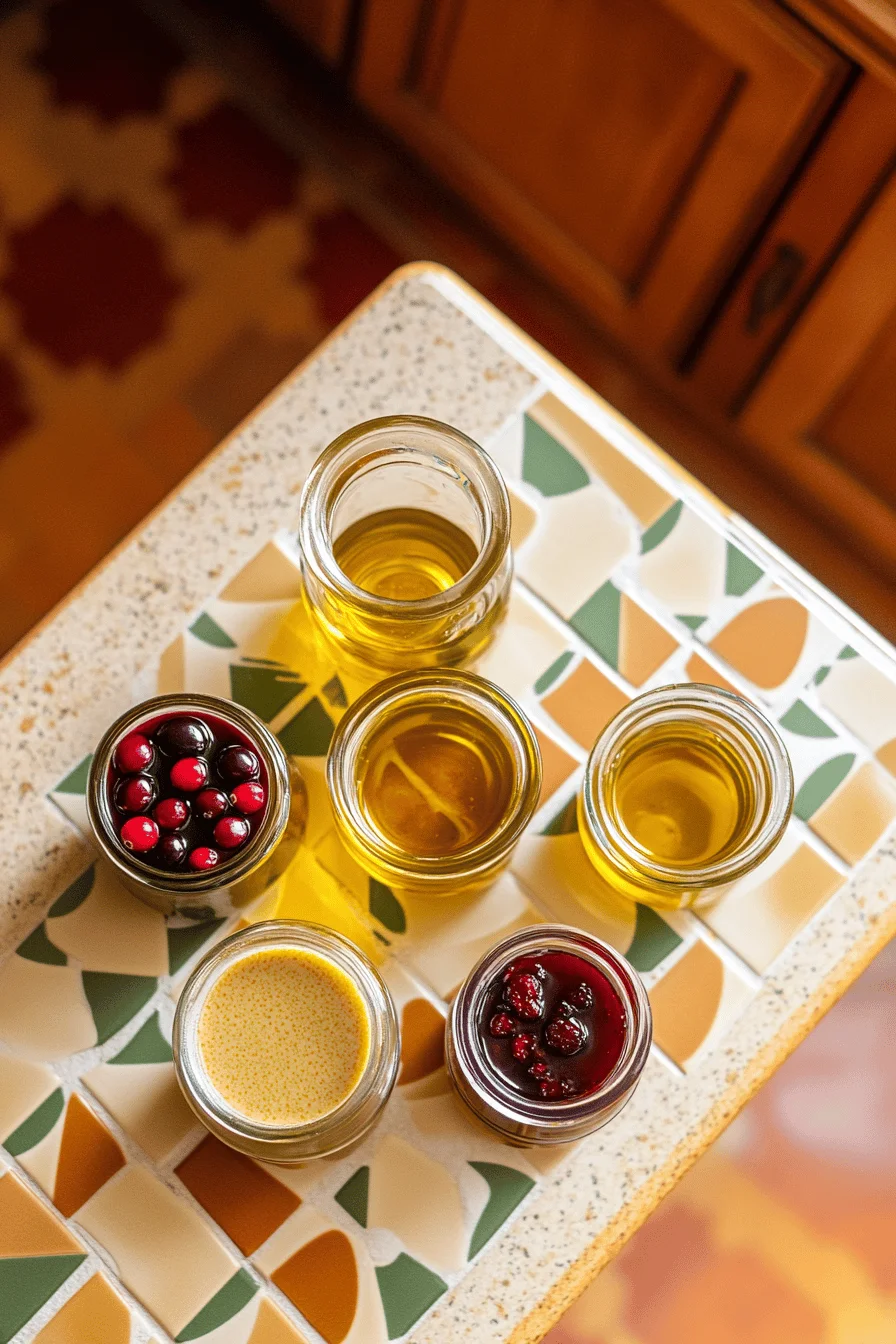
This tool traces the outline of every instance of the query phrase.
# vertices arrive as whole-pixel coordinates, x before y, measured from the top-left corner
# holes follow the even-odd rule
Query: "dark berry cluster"
[[[512,965],[502,976],[499,1007],[489,1020],[489,1033],[496,1039],[510,1038],[510,1055],[518,1065],[523,1065],[543,1098],[554,1099],[577,1095],[579,1088],[576,1079],[568,1074],[561,1077],[551,1063],[551,1056],[568,1058],[581,1051],[588,1041],[588,1029],[575,1010],[586,1010],[593,1006],[593,994],[586,983],[579,984],[568,999],[554,1005],[549,1014],[546,1007],[545,983],[549,976],[543,965],[537,962],[527,971]]]
[[[245,846],[268,801],[259,756],[248,742],[234,740],[236,732],[221,720],[177,715],[146,725],[122,739],[113,755],[111,799],[119,819],[119,838],[123,847],[144,861],[162,869],[203,871],[215,868]]]

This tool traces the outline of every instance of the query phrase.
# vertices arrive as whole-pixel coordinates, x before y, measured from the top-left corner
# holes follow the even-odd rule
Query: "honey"
[[[345,575],[358,587],[376,596],[399,601],[418,601],[432,597],[452,587],[475,564],[478,548],[472,538],[453,522],[431,511],[413,508],[396,508],[373,513],[352,523],[336,540],[333,547],[335,560]]]

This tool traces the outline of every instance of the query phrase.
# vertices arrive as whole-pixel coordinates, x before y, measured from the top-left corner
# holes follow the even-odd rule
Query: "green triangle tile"
[[[224,1285],[205,1306],[183,1329],[175,1338],[178,1342],[195,1340],[220,1327],[233,1318],[258,1292],[258,1285],[246,1269],[240,1269]]]
[[[56,1256],[0,1259],[0,1344],[7,1344],[82,1263],[87,1257],[83,1254],[65,1254]]]
[[[802,785],[796,795],[793,806],[793,814],[807,822],[818,809],[833,793],[847,776],[856,759],[854,754],[843,754],[825,762],[814,771]]]
[[[161,1031],[158,1013],[153,1013],[140,1028],[133,1038],[124,1046],[120,1052],[107,1062],[112,1065],[170,1063],[173,1058],[171,1047]]]
[[[753,587],[764,574],[764,570],[732,543],[727,542],[725,592],[728,596],[742,596]]]
[[[393,1262],[384,1266],[377,1266],[375,1270],[383,1305],[389,1339],[395,1339],[405,1334],[420,1318],[447,1290],[447,1284],[436,1274],[405,1253],[401,1253]]]
[[[214,647],[228,649],[237,647],[236,642],[204,611],[189,628],[190,633],[203,642]]]
[[[90,768],[93,757],[91,753],[83,759],[51,792],[84,795],[86,791]]]
[[[679,519],[683,509],[683,502],[678,500],[664,513],[642,534],[641,543],[641,554],[646,554],[659,546],[673,530]]]
[[[611,582],[607,580],[570,619],[570,624],[592,648],[596,650],[614,669],[618,668],[620,611],[621,593]]]
[[[636,908],[636,922],[633,940],[626,953],[627,960],[640,972],[644,973],[653,969],[657,966],[681,944],[682,939],[657,913],[648,907],[638,904]]]
[[[265,722],[269,722],[306,687],[307,683],[291,672],[281,667],[243,665],[230,666],[231,696],[233,700],[255,713]]]
[[[363,1227],[367,1227],[369,1184],[370,1168],[365,1165],[357,1170],[334,1195],[334,1199]]]
[[[10,1154],[16,1157],[29,1151],[50,1133],[63,1111],[65,1100],[63,1091],[60,1087],[54,1092],[6,1138],[3,1145]]]
[[[391,932],[402,935],[406,930],[406,916],[403,908],[391,888],[373,878],[369,878],[368,891],[368,907],[371,914]]]
[[[685,615],[677,614],[676,619],[695,632],[705,623],[707,617],[703,615]]]
[[[589,478],[585,469],[569,451],[537,423],[526,416],[524,420],[523,479],[545,496],[549,497],[567,494],[579,490],[588,484]]]
[[[578,829],[577,806],[577,796],[573,795],[564,806],[548,823],[542,832],[543,836],[558,836],[575,833]]]
[[[277,735],[285,751],[290,755],[303,756],[326,756],[334,730],[334,723],[316,696],[304,706],[280,731]]]
[[[483,1162],[469,1162],[470,1166],[488,1182],[490,1192],[488,1201],[473,1232],[467,1258],[471,1260],[495,1234],[513,1211],[535,1185],[534,1180],[516,1169],[498,1164]]]
[[[102,1044],[128,1023],[143,1006],[151,999],[156,990],[158,982],[154,977],[135,976],[103,972],[83,971],[82,976],[84,990],[97,1030],[98,1044]]]
[[[194,953],[200,949],[223,923],[224,919],[216,919],[205,923],[174,928],[169,927],[167,931],[169,973],[173,975],[182,968]]]
[[[342,683],[338,675],[335,675],[322,686],[322,693],[331,705],[341,708],[347,707],[348,701],[346,692]]]
[[[80,906],[90,893],[93,887],[95,879],[95,865],[91,864],[57,899],[51,907],[48,913],[48,917],[57,918],[71,913]]]
[[[848,645],[845,645],[838,655],[838,660],[849,660],[859,657],[858,651]]]
[[[46,932],[45,924],[41,923],[17,948],[17,955],[30,960],[46,964],[63,966],[67,965],[67,956],[51,942]]]
[[[542,696],[562,674],[574,657],[574,652],[568,649],[556,659],[538,678],[534,684],[535,693]]]
[[[781,725],[790,732],[803,736],[818,738],[828,738],[837,736],[835,731],[810,709],[803,701],[798,699],[786,712],[780,719]]]
[[[813,684],[817,686],[821,684],[827,677],[831,671],[830,665],[822,665],[816,672],[813,678]]]

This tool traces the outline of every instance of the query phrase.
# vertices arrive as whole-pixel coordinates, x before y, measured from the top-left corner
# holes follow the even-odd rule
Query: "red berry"
[[[156,782],[148,775],[136,775],[120,780],[115,790],[114,800],[116,806],[120,811],[128,813],[143,813],[150,807],[156,796]]]
[[[489,1028],[492,1035],[496,1037],[505,1037],[509,1036],[514,1032],[515,1024],[511,1018],[507,1013],[499,1012],[492,1017],[489,1024]]]
[[[187,841],[183,836],[176,834],[167,834],[161,838],[158,851],[159,857],[163,865],[168,868],[176,868],[183,862],[187,854]]]
[[[190,808],[187,802],[178,798],[167,798],[161,800],[154,809],[153,815],[160,828],[167,831],[176,831],[185,825],[190,815]]]
[[[148,738],[138,733],[131,733],[121,740],[115,751],[114,762],[116,769],[122,773],[129,774],[144,770],[152,763],[154,756],[154,749]]]
[[[235,849],[243,845],[250,835],[250,825],[244,818],[229,816],[218,821],[214,828],[214,838],[217,844],[226,849]]]
[[[265,792],[262,786],[256,782],[245,782],[236,786],[230,796],[230,803],[246,815],[251,815],[258,812],[264,807],[266,800]]]
[[[219,861],[219,856],[216,850],[206,847],[196,847],[189,855],[188,863],[190,867],[196,870],[206,870],[215,868]]]
[[[541,1062],[537,1062],[528,1069],[529,1074],[537,1078],[548,1076],[550,1076],[550,1071],[545,1063]]]
[[[525,972],[515,972],[505,984],[504,997],[517,1015],[525,1020],[534,1020],[540,1017],[544,1010],[544,1002],[542,985],[535,975]]]
[[[222,778],[233,784],[256,777],[259,772],[259,762],[256,754],[247,748],[236,744],[225,747],[217,756],[217,766],[218,772]]]
[[[539,1083],[539,1090],[542,1097],[546,1099],[554,1099],[562,1095],[562,1084],[555,1076],[549,1076],[541,1079]]]
[[[532,1033],[520,1033],[514,1039],[512,1045],[512,1053],[515,1059],[520,1061],[524,1061],[528,1059],[536,1048],[537,1043],[537,1039]]]
[[[204,789],[198,795],[196,801],[196,808],[202,819],[213,820],[221,816],[228,810],[228,798],[220,789]]]
[[[162,752],[169,756],[180,757],[201,755],[211,749],[213,738],[209,727],[201,720],[190,717],[174,717],[163,722],[153,735]]]
[[[122,825],[119,838],[126,849],[139,853],[151,850],[157,843],[159,839],[159,829],[155,822],[145,817],[132,817]]]
[[[569,995],[571,1004],[575,1007],[581,1010],[587,1010],[593,1007],[594,1003],[594,999],[593,992],[587,983],[583,982]]]
[[[553,1019],[547,1026],[544,1033],[547,1045],[556,1052],[564,1056],[570,1056],[578,1052],[585,1043],[588,1035],[584,1026],[577,1018],[564,1018]]]
[[[208,780],[208,767],[205,761],[196,757],[186,757],[175,762],[170,771],[170,780],[173,787],[186,792],[194,792],[202,788]]]

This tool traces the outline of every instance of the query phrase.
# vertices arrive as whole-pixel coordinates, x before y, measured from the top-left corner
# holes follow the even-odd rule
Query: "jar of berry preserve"
[[[95,751],[87,786],[87,810],[93,834],[103,854],[114,866],[122,883],[143,901],[164,913],[197,922],[225,916],[246,907],[283,873],[303,837],[307,818],[307,794],[303,778],[266,725],[250,711],[228,700],[207,695],[179,693],[152,698],[127,711],[110,726]]]

